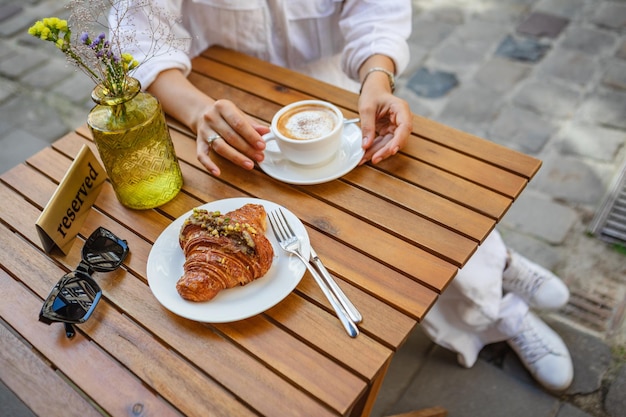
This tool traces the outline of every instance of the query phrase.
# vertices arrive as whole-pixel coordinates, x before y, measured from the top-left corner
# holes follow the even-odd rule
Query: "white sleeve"
[[[340,23],[341,30],[346,42],[342,57],[342,68],[350,78],[358,80],[358,71],[362,64],[372,55],[381,54],[389,57],[394,61],[397,75],[406,69],[409,61],[410,54],[407,40],[411,32],[412,23],[411,0],[345,0]]]
[[[121,46],[122,52],[130,53],[141,64],[130,74],[139,80],[143,89],[147,88],[156,78],[159,73],[165,70],[176,68],[182,70],[184,74],[188,75],[191,69],[191,63],[188,53],[190,35],[180,22],[182,0],[128,0],[117,3],[124,10],[117,8],[123,13],[123,17],[113,8],[109,14],[109,25],[112,34],[116,34],[118,40]]]

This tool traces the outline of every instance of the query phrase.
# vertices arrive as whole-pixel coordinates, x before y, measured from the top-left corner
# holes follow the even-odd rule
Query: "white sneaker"
[[[513,251],[509,251],[510,255],[509,263],[503,274],[503,291],[514,293],[522,298],[533,308],[555,310],[561,308],[567,303],[570,294],[567,287],[560,278],[541,266],[532,262]]]
[[[560,336],[533,313],[529,311],[523,319],[521,331],[518,335],[507,341],[510,347],[515,351],[526,368],[537,381],[548,390],[557,391],[563,391],[570,386],[573,380],[573,364],[568,349]]]

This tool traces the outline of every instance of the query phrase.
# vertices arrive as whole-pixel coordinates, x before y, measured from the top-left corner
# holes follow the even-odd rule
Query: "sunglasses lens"
[[[73,323],[82,323],[90,316],[101,296],[101,290],[97,284],[90,277],[79,274],[71,273],[63,277],[63,278],[54,288],[43,305],[40,315],[49,320]]]
[[[100,227],[93,233],[85,243],[83,250],[83,258],[94,270],[102,272],[111,271],[119,267],[128,254],[128,246],[126,241],[118,238],[113,234],[104,228]]]

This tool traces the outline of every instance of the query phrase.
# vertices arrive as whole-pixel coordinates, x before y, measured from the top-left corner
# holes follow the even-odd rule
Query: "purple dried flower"
[[[87,45],[89,42],[89,34],[87,32],[83,32],[80,38],[81,43]]]

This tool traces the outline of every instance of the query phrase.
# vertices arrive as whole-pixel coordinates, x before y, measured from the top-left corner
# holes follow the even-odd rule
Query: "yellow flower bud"
[[[28,33],[34,36],[35,36],[39,37],[44,27],[45,27],[42,21],[37,21],[34,25],[29,28]]]
[[[41,31],[40,34],[40,38],[43,40],[47,40],[50,38],[51,32],[49,28],[48,27],[44,27]]]
[[[59,31],[67,32],[68,30],[68,24],[66,20],[62,20],[60,18],[57,24],[57,29],[61,30]]]

